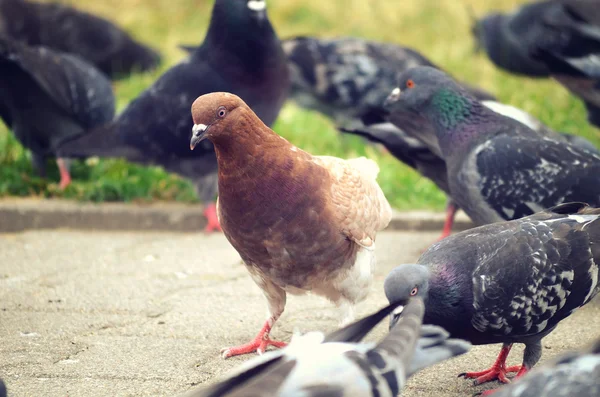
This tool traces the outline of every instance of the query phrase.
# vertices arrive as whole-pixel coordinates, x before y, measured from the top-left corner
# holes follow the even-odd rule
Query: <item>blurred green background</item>
[[[474,54],[475,45],[470,32],[471,18],[469,7],[478,17],[494,10],[510,10],[524,1],[514,0],[266,0],[270,19],[281,39],[296,35],[311,35],[323,37],[354,36],[413,47],[458,78],[489,90],[503,102],[522,108],[555,129],[584,136],[599,146],[600,133],[586,122],[586,115],[582,104],[557,83],[550,80],[535,80],[512,76],[494,67],[484,54]],[[0,123],[0,195],[54,197],[96,201],[141,201],[174,200],[194,203],[197,199],[191,184],[157,167],[140,167],[121,160],[99,160],[95,158],[73,163],[72,170],[73,183],[63,192],[58,189],[59,176],[54,161],[49,161],[49,174],[47,180],[36,177],[32,171],[29,154]],[[112,19],[136,38],[158,49],[164,56],[160,69],[150,73],[138,74],[114,83],[119,112],[142,91],[151,85],[162,72],[185,57],[185,53],[177,48],[178,44],[197,44],[202,41],[209,21],[213,1],[197,0],[70,0],[61,2]],[[345,158],[365,155],[376,160],[381,166],[379,181],[392,206],[401,209],[442,209],[446,198],[431,183],[387,154],[383,154],[355,137],[340,137],[331,121],[317,113],[303,110],[291,103],[287,103],[273,129],[298,146],[314,154],[333,155]]]

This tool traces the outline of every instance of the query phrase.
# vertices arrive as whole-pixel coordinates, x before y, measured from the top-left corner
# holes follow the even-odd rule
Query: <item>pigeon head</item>
[[[215,22],[215,27],[222,26],[224,21],[227,25],[242,27],[241,25],[248,27],[252,25],[262,25],[268,22],[267,13],[266,0],[216,0],[213,10],[213,16],[211,19],[211,25]],[[222,27],[218,29],[221,31]]]
[[[210,139],[213,143],[220,138],[230,133],[232,125],[239,119],[239,115],[251,111],[244,101],[234,94],[223,92],[216,92],[203,95],[197,98],[192,105],[191,111],[194,124],[192,130],[192,135],[190,143],[190,149],[193,150],[197,144],[206,139]]]
[[[427,300],[429,285],[429,270],[426,266],[415,264],[404,264],[397,267],[389,273],[384,282],[384,291],[387,298],[390,303],[401,301],[405,301],[413,297],[419,297],[426,302]],[[398,320],[398,314],[392,313],[390,320],[390,330]]]

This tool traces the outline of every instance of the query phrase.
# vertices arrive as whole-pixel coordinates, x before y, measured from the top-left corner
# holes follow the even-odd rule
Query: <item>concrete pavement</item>
[[[32,231],[14,234],[0,234],[0,377],[5,379],[11,396],[173,396],[222,376],[248,357],[223,360],[219,357],[219,348],[248,341],[258,330],[264,319],[266,307],[262,294],[250,279],[238,256],[222,235],[205,236],[201,233],[87,232],[59,230],[55,231]],[[470,382],[455,377],[460,372],[483,369],[493,362],[500,345],[476,347],[469,354],[418,374],[404,391],[403,396],[468,396],[491,385],[474,388]],[[382,291],[383,278],[395,266],[404,262],[414,262],[423,250],[436,238],[438,233],[384,232],[378,239],[378,269],[370,298],[357,307],[357,315],[367,314],[387,303]],[[311,296],[297,297],[288,297],[286,311],[274,329],[273,337],[288,341],[295,327],[301,331],[336,329],[338,314],[333,306],[323,299]],[[543,361],[565,350],[578,348],[600,334],[600,305],[597,300],[567,319],[544,342]],[[520,363],[522,346],[517,346],[509,358],[511,363]],[[383,335],[387,324],[382,324],[368,339],[377,339]]]

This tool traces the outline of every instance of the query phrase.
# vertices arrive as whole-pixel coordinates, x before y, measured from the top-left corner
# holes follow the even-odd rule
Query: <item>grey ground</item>
[[[219,356],[219,348],[248,341],[258,330],[266,314],[266,305],[261,293],[249,278],[237,255],[222,235],[207,236],[201,233],[88,232],[66,231],[32,231],[15,234],[0,234],[0,377],[5,379],[11,396],[175,396],[200,384],[213,381],[248,357],[236,358],[224,361]],[[482,369],[492,364],[500,345],[475,347],[471,353],[423,372],[414,378],[403,396],[467,396],[486,387],[474,388],[470,381],[456,378],[459,372]],[[437,232],[384,232],[378,239],[378,268],[370,297],[357,307],[357,315],[365,314],[386,304],[382,289],[383,278],[397,264],[415,261],[419,255],[437,236]],[[338,314],[330,303],[317,297],[289,297],[286,310],[272,334],[276,338],[288,340],[294,330],[333,330],[338,322]],[[597,300],[563,322],[556,331],[544,340],[543,361],[567,349],[576,349],[600,334],[600,305]],[[522,349],[520,345],[510,356],[510,363],[519,363]],[[374,339],[383,335],[386,325],[381,325],[369,338]]]

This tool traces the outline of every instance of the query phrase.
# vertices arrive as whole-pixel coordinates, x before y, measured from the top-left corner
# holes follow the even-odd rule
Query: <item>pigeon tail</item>
[[[130,161],[141,161],[144,155],[136,148],[126,145],[119,135],[116,123],[114,121],[93,129],[82,134],[75,138],[67,140],[60,144],[57,150],[57,156],[65,158],[86,158],[96,156],[114,158],[124,158]]]

